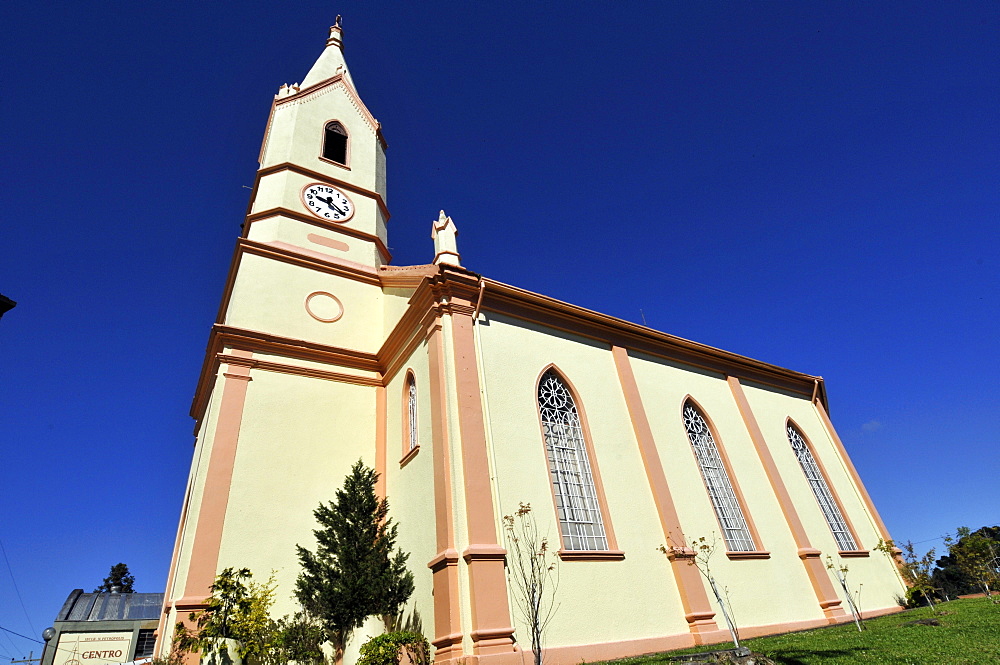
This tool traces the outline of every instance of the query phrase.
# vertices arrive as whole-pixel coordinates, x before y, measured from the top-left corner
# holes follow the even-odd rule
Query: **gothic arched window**
[[[727,549],[732,552],[752,552],[756,549],[754,541],[710,427],[699,409],[690,400],[685,403],[683,410],[683,419],[686,431],[693,448],[708,492],[722,530]]]
[[[789,422],[786,428],[788,439],[795,454],[840,550],[845,551],[857,550],[857,546],[852,534],[818,464],[809,446],[804,437],[794,425]]]
[[[418,445],[417,412],[417,391],[415,378],[411,372],[408,374],[406,395],[407,399],[407,416],[408,446],[405,452],[413,451]]]
[[[347,131],[340,122],[332,121],[325,125],[322,157],[326,159],[345,166],[347,165],[348,145],[348,138]]]
[[[572,394],[564,382],[554,370],[548,370],[540,379],[537,398],[550,473],[561,530],[563,549],[568,550],[608,550],[608,543],[580,417]]]

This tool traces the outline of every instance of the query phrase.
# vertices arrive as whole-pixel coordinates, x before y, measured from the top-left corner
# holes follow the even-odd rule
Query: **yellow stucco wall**
[[[483,326],[479,326],[500,514],[511,514],[520,502],[531,503],[543,530],[558,544],[558,529],[534,395],[539,374],[552,362],[577,391],[581,409],[589,427],[612,522],[625,561],[562,562],[559,595],[563,607],[551,624],[550,645],[557,646],[678,634],[688,630],[668,565],[656,547],[664,541],[609,347],[601,343],[491,313]],[[688,540],[702,536],[719,539],[720,546],[711,564],[719,585],[728,588],[733,610],[742,626],[763,626],[824,618],[783,514],[724,376],[636,353],[629,359],[684,533]],[[758,386],[746,387],[749,400],[812,544],[838,561],[834,541],[784,436],[784,418],[793,417],[817,449],[866,549],[878,541],[871,522],[809,399]],[[758,549],[770,552],[768,559],[732,560],[726,556],[720,527],[683,424],[682,405],[688,396],[694,399],[715,429],[759,538]],[[862,606],[868,610],[892,607],[901,585],[889,561],[877,553],[868,558],[846,560],[852,585],[863,584]]]
[[[663,538],[609,347],[563,333],[554,333],[521,321],[490,313],[487,324],[478,326],[482,341],[484,374],[489,398],[490,424],[502,514],[512,514],[520,503],[530,503],[541,530],[555,547],[559,547],[559,528],[555,512],[535,393],[538,377],[551,362],[576,389],[592,435],[592,442],[607,498],[609,515],[620,549],[625,551],[625,561],[566,561],[560,563],[559,609],[552,621],[548,644],[558,646],[633,639],[687,632],[681,604],[668,562],[656,549]],[[519,639],[527,643],[525,626],[515,613]]]
[[[200,511],[204,489],[218,417],[219,404],[222,398],[224,379],[220,372],[215,381],[195,443],[186,497],[187,514],[179,516],[183,520],[178,544],[177,563],[171,588],[167,589],[167,598],[176,599],[183,596],[190,564],[191,553],[197,524],[197,517]]]
[[[378,169],[384,169],[384,163],[374,130],[363,117],[354,100],[342,86],[335,85],[297,100],[278,104],[274,112],[266,148],[261,163],[262,167],[284,162],[293,162],[314,170],[329,173],[333,176],[372,189],[376,188]],[[322,133],[327,121],[338,120],[348,132],[350,143],[349,170],[332,165],[320,159],[323,138]]]
[[[224,323],[228,325],[329,345],[369,352],[376,352],[382,343],[382,316],[381,289],[377,286],[253,255],[248,254],[243,256]],[[306,311],[305,299],[315,291],[329,292],[343,304],[343,316],[337,321],[328,324],[317,320]]]
[[[375,388],[269,372],[253,371],[248,388],[217,568],[248,567],[261,579],[274,570],[279,585],[273,615],[278,616],[296,611],[297,605],[292,596],[299,567],[295,544],[316,550],[312,531],[318,526],[312,512],[322,502],[329,502],[358,458],[374,467],[375,411]]]
[[[862,609],[879,609],[891,606],[895,597],[903,592],[895,566],[884,554],[872,551],[880,539],[877,529],[863,502],[857,489],[814,407],[809,400],[790,398],[775,390],[747,383],[744,390],[788,490],[792,495],[812,545],[832,557],[837,565],[848,565],[847,579],[855,592],[859,584],[864,586],[861,598]],[[787,418],[792,419],[810,443],[816,457],[825,471],[827,483],[836,494],[856,534],[858,548],[872,552],[868,558],[841,558],[835,541],[784,432]]]
[[[387,447],[386,466],[387,496],[390,506],[390,515],[398,526],[398,547],[409,554],[409,566],[414,575],[414,593],[404,610],[408,616],[415,610],[421,621],[424,633],[430,636],[435,635],[432,589],[432,573],[426,564],[437,554],[435,526],[434,480],[430,382],[426,342],[417,347],[387,386]],[[406,412],[407,407],[406,378],[409,371],[415,376],[417,393],[418,452],[401,468],[404,450],[408,450],[409,434]]]
[[[797,549],[724,376],[679,365],[637,353],[630,360],[685,535],[689,541],[701,537],[718,539],[719,549],[710,562],[718,584],[729,588],[734,612],[743,625],[761,625],[819,618],[823,616],[803,566],[797,555]],[[687,397],[693,398],[718,434],[717,444],[726,451],[735,478],[746,501],[745,509],[757,528],[760,538],[757,548],[770,552],[770,560],[728,560],[722,532],[683,423],[682,408]]]

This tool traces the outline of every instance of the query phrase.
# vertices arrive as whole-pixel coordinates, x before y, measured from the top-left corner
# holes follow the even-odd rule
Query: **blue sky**
[[[962,526],[1000,523],[997,386],[1000,261],[1000,5],[994,2],[928,3],[795,2],[601,3],[246,3],[14,3],[0,7],[3,157],[0,292],[19,302],[0,322],[3,514],[0,536],[24,603],[23,611],[8,571],[0,569],[0,625],[36,638],[73,588],[94,589],[114,562],[128,562],[140,591],[163,591],[193,443],[189,405],[247,200],[271,98],[280,84],[300,81],[320,51],[334,14],[343,13],[347,59],[361,95],[383,127],[388,145],[390,244],[397,264],[427,263],[433,255],[429,226],[441,207],[455,218],[464,265],[487,276],[620,317],[795,370],[826,377],[834,423],[895,538],[926,541]],[[0,634],[0,657],[21,657],[40,645]]]

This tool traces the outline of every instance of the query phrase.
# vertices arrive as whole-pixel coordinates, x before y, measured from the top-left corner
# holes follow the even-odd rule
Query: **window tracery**
[[[853,536],[811,451],[804,438],[794,425],[789,423],[786,428],[788,439],[824,516],[840,550],[845,551],[857,550],[857,546]]]
[[[683,408],[683,418],[686,431],[695,453],[706,486],[722,530],[727,549],[732,552],[754,552],[756,547],[710,428],[703,415],[689,400]]]
[[[550,472],[562,536],[563,548],[567,550],[608,550],[608,542],[580,418],[572,393],[554,370],[548,370],[539,381],[537,397]]]

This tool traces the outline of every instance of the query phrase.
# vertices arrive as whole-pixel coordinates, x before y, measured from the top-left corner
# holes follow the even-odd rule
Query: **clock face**
[[[302,191],[302,199],[307,208],[315,215],[323,219],[336,222],[344,222],[351,218],[354,213],[354,207],[352,201],[340,190],[330,185],[319,183],[314,183],[305,187]]]

